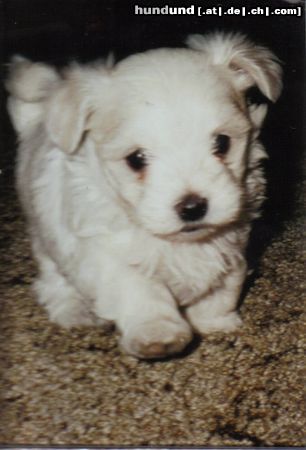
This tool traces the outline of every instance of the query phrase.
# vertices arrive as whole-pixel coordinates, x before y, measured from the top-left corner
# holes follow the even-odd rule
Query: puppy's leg
[[[204,334],[216,331],[231,332],[235,330],[243,324],[238,314],[235,310],[241,290],[242,285],[245,279],[246,271],[245,265],[243,265],[235,271],[231,273],[225,278],[223,286],[217,289],[193,305],[186,308],[186,316],[195,330],[202,334]]]
[[[188,344],[192,337],[192,333],[189,325],[181,316],[178,311],[177,306],[169,291],[162,285],[146,278],[131,268],[122,267],[116,272],[121,274],[108,285],[104,284],[105,289],[101,291],[97,301],[95,313],[100,317],[107,317],[111,310],[111,317],[115,322],[122,335],[121,340],[121,345],[126,352],[140,358],[156,358],[179,352]]]
[[[48,256],[37,250],[37,244],[36,247],[35,255],[39,263],[40,274],[34,284],[34,289],[37,295],[39,303],[45,307],[49,315],[50,320],[66,328],[81,325],[90,325],[94,324],[93,314],[91,314],[85,301],[75,288],[59,273],[56,265]]]
[[[69,274],[71,282],[84,297],[93,298],[92,310],[99,320],[114,322],[121,335],[121,345],[126,352],[141,358],[156,358],[181,351],[193,337],[190,325],[181,317],[174,299],[167,288],[157,281],[148,278],[135,268],[124,263],[113,251],[105,240],[91,239],[81,241],[75,254],[70,254],[65,263],[65,269]]]

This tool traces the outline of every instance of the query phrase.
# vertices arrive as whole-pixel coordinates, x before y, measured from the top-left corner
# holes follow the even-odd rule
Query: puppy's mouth
[[[234,220],[230,222],[223,224],[210,224],[212,223],[186,225],[180,229],[175,232],[168,234],[157,234],[158,237],[172,241],[183,242],[198,242],[208,240],[214,236],[229,230],[238,223]]]
[[[196,232],[200,230],[203,230],[204,226],[205,225],[187,225],[181,229],[180,232],[183,233],[192,233]]]
[[[206,224],[194,224],[192,225],[187,225],[180,229],[178,233],[176,233],[175,240],[189,242],[193,242],[200,241],[204,240],[208,238],[212,235],[212,233],[216,232],[216,228],[214,226]]]
[[[189,242],[198,241],[210,235],[215,229],[213,226],[204,224],[195,224],[191,225],[187,225],[180,229],[172,233],[168,234],[159,234],[158,237],[172,241],[183,242]]]

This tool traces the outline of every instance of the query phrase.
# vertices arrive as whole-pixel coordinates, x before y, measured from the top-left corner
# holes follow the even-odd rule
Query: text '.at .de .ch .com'
[[[218,6],[208,8],[208,7],[192,5],[181,7],[175,7],[167,5],[161,7],[149,6],[143,7],[145,6],[134,5],[134,11],[135,15],[183,15],[206,16],[226,16],[235,15],[246,16],[250,15],[273,16],[285,16],[287,15],[301,17],[303,13],[302,6],[289,7],[285,8],[276,8],[269,6],[265,6],[249,7],[245,6],[241,7],[230,6],[226,7],[218,5]]]

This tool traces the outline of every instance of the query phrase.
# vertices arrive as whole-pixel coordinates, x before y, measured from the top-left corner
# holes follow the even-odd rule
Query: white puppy
[[[10,94],[8,108],[20,141],[17,169],[18,190],[28,219],[34,254],[39,264],[40,273],[35,285],[39,302],[45,306],[52,321],[66,327],[113,321],[122,335],[121,343],[126,352],[138,357],[153,358],[181,351],[192,338],[192,328],[200,333],[234,330],[242,323],[235,310],[246,272],[244,253],[252,219],[258,217],[265,184],[259,161],[267,155],[257,138],[266,112],[266,105],[251,105],[246,100],[246,90],[255,85],[273,103],[281,92],[281,69],[276,57],[266,48],[255,45],[242,36],[217,33],[209,36],[190,36],[187,49],[159,49],[131,56],[111,68],[109,64],[73,65],[61,75],[53,68],[17,57],[13,61],[7,87]]]

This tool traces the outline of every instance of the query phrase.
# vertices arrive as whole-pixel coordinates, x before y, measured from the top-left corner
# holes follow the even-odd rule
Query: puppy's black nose
[[[202,198],[195,194],[189,194],[182,199],[175,207],[177,213],[181,220],[185,222],[189,222],[196,221],[202,219],[205,215],[207,211],[208,207],[208,202],[206,198]]]

